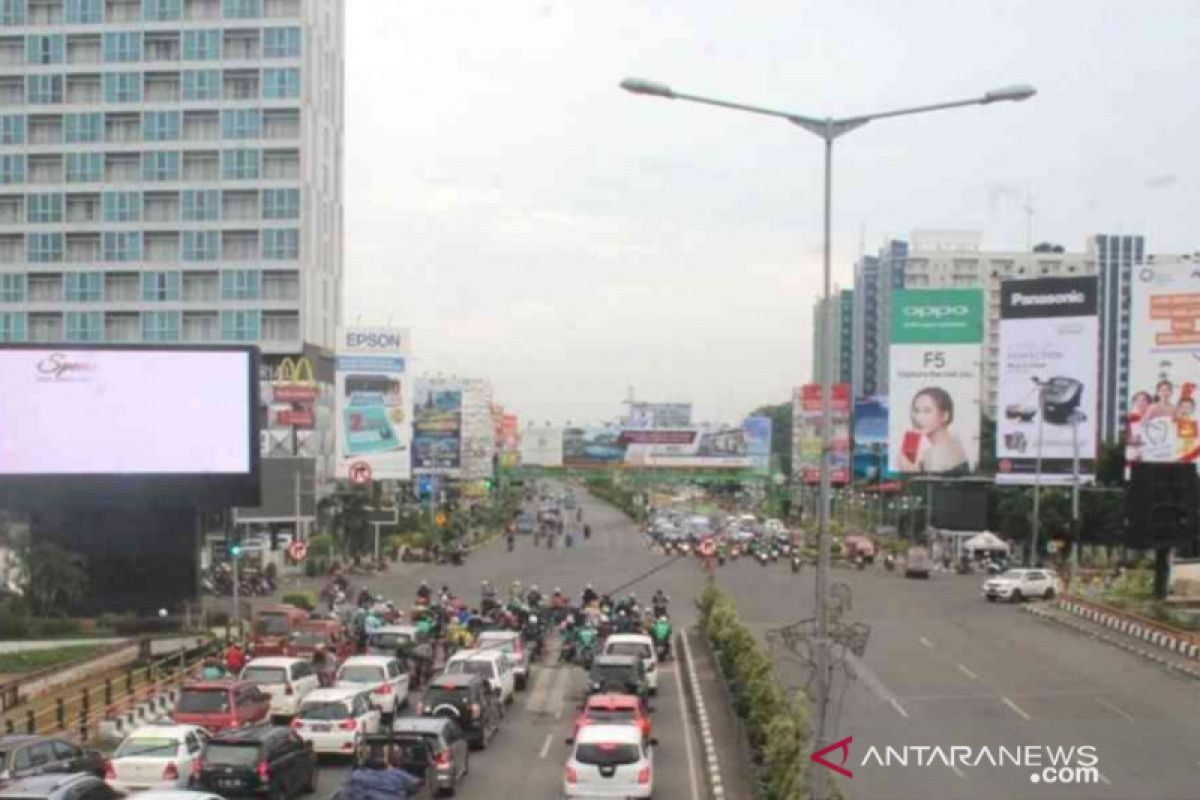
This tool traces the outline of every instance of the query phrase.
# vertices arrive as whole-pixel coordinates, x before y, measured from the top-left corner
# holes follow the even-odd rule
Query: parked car
[[[574,722],[571,738],[567,739],[567,744],[573,744],[581,728],[590,725],[626,724],[635,726],[642,730],[644,741],[652,742],[652,724],[648,707],[642,698],[635,695],[617,694],[595,694],[587,698],[584,704],[580,706]]]
[[[515,690],[515,676],[512,663],[504,653],[490,650],[471,649],[457,652],[445,664],[444,673],[450,675],[464,673],[480,675],[485,678],[501,703],[508,704],[513,701]]]
[[[653,759],[651,746],[644,742],[641,730],[634,726],[622,725],[596,725],[585,727],[580,731],[566,765],[564,781],[564,794],[567,799],[600,797],[651,798],[653,791]]]
[[[226,729],[257,723],[267,719],[270,713],[271,697],[252,682],[238,680],[204,681],[185,684],[181,690],[172,715],[175,723],[200,726],[213,733]]]
[[[605,644],[603,655],[628,655],[637,657],[642,660],[649,694],[653,695],[657,694],[658,684],[657,654],[653,641],[650,636],[643,634],[614,634],[609,636]]]
[[[396,658],[387,656],[353,656],[345,661],[338,669],[335,680],[335,686],[370,690],[370,701],[386,715],[393,715],[400,709],[407,705],[410,681],[408,673],[404,671]]]
[[[81,748],[63,738],[25,734],[11,734],[0,737],[0,783],[46,773],[75,773],[84,772],[102,778],[105,772],[105,759],[98,750]]]
[[[481,632],[476,640],[476,648],[482,650],[496,650],[508,656],[512,666],[516,690],[524,690],[527,686],[530,666],[529,661],[531,652],[523,645],[520,632],[495,630]]]
[[[600,655],[595,658],[588,674],[588,694],[608,693],[634,694],[644,699],[650,694],[642,659],[636,656],[622,655]]]
[[[69,774],[46,774],[28,777],[6,784],[0,791],[0,800],[115,800],[121,796],[101,779],[90,773],[73,773]]]
[[[1013,569],[989,579],[983,584],[982,593],[990,603],[1001,600],[1017,603],[1027,599],[1041,598],[1048,600],[1053,599],[1062,589],[1061,581],[1051,569]]]
[[[499,704],[485,677],[474,674],[446,674],[434,678],[426,688],[421,703],[417,708],[418,713],[426,716],[452,718],[462,729],[471,745],[479,749],[485,749],[492,738],[499,730],[501,715]]]
[[[319,678],[310,661],[292,657],[253,658],[243,669],[240,679],[257,685],[261,691],[270,696],[270,713],[272,717],[292,717],[301,701],[311,692],[319,688]]]
[[[398,717],[392,722],[392,740],[402,749],[401,764],[407,769],[409,764],[418,769],[423,763],[432,766],[432,773],[426,772],[437,790],[452,795],[456,792],[459,783],[469,772],[469,745],[463,730],[455,720],[447,717]],[[421,761],[418,745],[422,745],[428,753],[427,761]]]
[[[213,737],[203,753],[196,781],[197,787],[224,797],[265,795],[273,800],[288,800],[299,795],[314,793],[317,787],[318,773],[316,758],[311,748],[294,732],[287,727],[263,725],[226,731]]]
[[[210,736],[204,729],[194,725],[145,725],[134,730],[122,741],[106,764],[104,779],[114,790],[123,794],[151,789],[187,789],[193,770]]]
[[[291,723],[291,727],[301,739],[310,744],[315,753],[321,753],[353,756],[364,735],[377,733],[381,728],[381,712],[371,701],[369,693],[361,688],[339,688],[319,689],[309,694],[300,705]]]

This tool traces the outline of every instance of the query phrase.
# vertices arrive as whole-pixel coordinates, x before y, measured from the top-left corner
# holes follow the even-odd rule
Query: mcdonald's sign
[[[276,402],[313,402],[318,396],[318,389],[311,361],[304,356],[294,360],[290,357],[285,357],[276,368],[273,385],[274,398]]]

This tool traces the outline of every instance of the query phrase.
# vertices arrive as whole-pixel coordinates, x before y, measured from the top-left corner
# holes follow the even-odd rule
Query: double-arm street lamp
[[[682,100],[786,120],[821,138],[825,142],[824,171],[823,292],[822,317],[823,334],[821,459],[818,547],[815,596],[815,614],[817,625],[816,660],[816,731],[815,750],[828,746],[831,732],[828,723],[831,671],[827,605],[830,552],[829,521],[831,437],[831,399],[833,379],[831,366],[834,362],[831,291],[831,223],[833,142],[838,138],[874,120],[1005,101],[1022,101],[1034,96],[1036,89],[1027,85],[1017,85],[996,89],[974,98],[841,118],[820,118],[679,92],[664,84],[637,78],[628,78],[620,83],[622,89],[637,94],[675,100]],[[811,769],[810,774],[812,782],[811,793],[814,800],[825,800],[828,796],[827,774],[824,769]]]

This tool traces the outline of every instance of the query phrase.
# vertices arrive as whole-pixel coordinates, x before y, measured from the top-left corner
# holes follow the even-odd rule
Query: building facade
[[[854,301],[851,335],[853,351],[851,376],[854,397],[862,397],[888,393],[888,383],[891,297],[894,289],[904,288],[904,266],[908,253],[908,245],[905,241],[891,240],[881,247],[877,256],[863,256],[855,266]]]
[[[344,6],[343,0],[0,0],[0,340],[41,342],[182,343],[256,343],[268,358],[331,349],[342,310]]]
[[[831,298],[833,316],[832,325],[834,336],[833,348],[834,352],[833,378],[835,382],[851,382],[854,356],[852,328],[854,307],[854,290],[835,290]],[[814,305],[813,318],[812,382],[817,383],[823,382],[824,378],[823,366],[825,362],[824,343],[823,312],[825,301],[821,297]]]
[[[1128,395],[1130,330],[1130,288],[1133,268],[1145,262],[1145,241],[1142,235],[1098,235],[1091,236],[1088,242],[1088,253],[1096,261],[1099,284],[1100,320],[1100,416],[1098,433],[1102,442],[1117,442],[1123,429],[1122,420]]]

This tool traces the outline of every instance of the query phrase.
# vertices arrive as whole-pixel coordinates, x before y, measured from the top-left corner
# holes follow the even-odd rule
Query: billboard
[[[983,332],[983,291],[979,289],[895,290],[892,303],[889,385],[888,468],[899,473],[968,474],[975,468],[979,457],[980,419],[980,386]]]
[[[424,379],[417,382],[414,409],[412,466],[414,471],[426,473],[455,474],[461,469],[463,388],[457,381]]]
[[[773,425],[772,418],[764,416],[752,416],[746,418],[743,423],[743,434],[748,462],[748,466],[756,472],[764,474],[769,473],[771,466],[771,452]]]
[[[998,373],[999,393],[996,436],[997,481],[1004,483],[1034,483],[1040,451],[1042,482],[1068,482],[1072,479],[1077,435],[1081,475],[1091,476],[1097,444],[1097,425],[1099,361],[1099,333],[1097,280],[1094,276],[1043,278],[1002,282],[1001,290]]]
[[[723,468],[748,469],[760,462],[762,471],[766,471],[769,465],[770,447],[770,418],[752,417],[739,426],[695,427],[675,429],[622,429],[615,443],[615,449],[624,449],[623,461],[630,466],[680,468]]]
[[[888,467],[887,445],[888,439],[888,398],[885,394],[855,399],[854,404],[853,427],[854,456],[853,461],[854,478],[859,480],[878,481],[894,478],[895,474]]]
[[[526,427],[519,437],[519,453],[520,463],[524,466],[559,467],[563,466],[563,447],[565,431],[561,428],[547,426],[537,427],[531,425]]]
[[[612,465],[624,463],[626,453],[626,443],[621,441],[622,431],[613,426],[576,426],[564,428],[562,442],[563,464],[569,467],[578,467]]]
[[[365,465],[373,479],[408,480],[411,476],[412,416],[413,390],[408,368],[411,351],[409,330],[372,327],[339,327],[335,357],[335,407],[337,443],[334,477],[345,478]]]
[[[1154,262],[1135,268],[1130,301],[1130,373],[1128,406],[1127,461],[1168,462],[1200,462],[1200,433],[1196,419],[1196,390],[1200,383],[1200,265],[1187,259]]]
[[[259,411],[258,350],[252,347],[31,346],[7,345],[0,347],[0,419],[4,422],[0,444],[0,503],[18,509],[42,504],[105,505],[139,502],[161,505],[253,505],[259,501]]]
[[[493,458],[496,452],[495,429],[492,417],[492,392],[490,384],[482,380],[462,380],[461,434],[461,477],[465,480],[479,480],[493,475]]]
[[[518,465],[519,449],[519,420],[517,414],[502,414],[499,430],[498,445],[500,453],[500,463],[502,467],[512,467]]]
[[[656,403],[632,402],[625,423],[626,427],[632,429],[646,429],[687,428],[692,427],[692,403]]]
[[[822,385],[818,383],[804,385],[793,394],[793,473],[801,483],[815,484],[820,482],[821,463],[822,413]],[[850,385],[846,383],[836,383],[832,385],[831,405],[832,420],[830,474],[832,483],[845,483],[849,481],[850,462],[849,458],[850,444]]]

